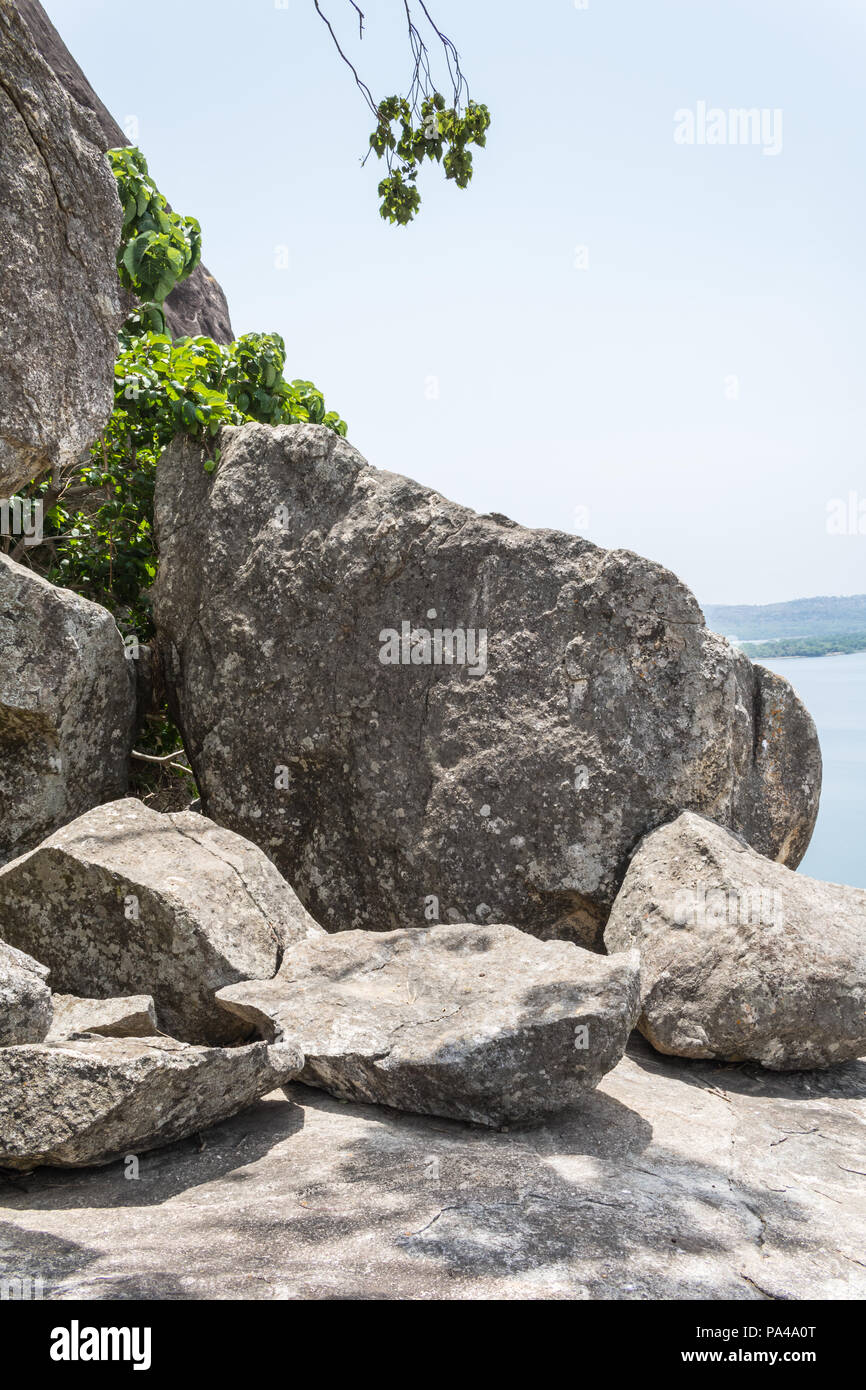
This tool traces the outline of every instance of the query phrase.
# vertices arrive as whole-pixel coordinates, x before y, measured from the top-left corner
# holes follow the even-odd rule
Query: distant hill
[[[828,637],[866,631],[866,594],[845,597],[824,596],[765,605],[702,605],[709,629],[725,636],[735,636],[738,640],[807,637]]]
[[[759,661],[769,658],[802,657],[817,657],[829,655],[841,655],[866,652],[866,631],[858,633],[833,635],[826,637],[781,638],[775,641],[763,642],[739,642],[739,647],[751,660]]]

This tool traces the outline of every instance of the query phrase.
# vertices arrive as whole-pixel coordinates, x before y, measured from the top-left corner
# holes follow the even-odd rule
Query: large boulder
[[[131,144],[131,134],[120,127],[91,86],[82,70],[69,51],[38,0],[16,0],[17,8],[26,22],[38,50],[57,78],[75,102],[92,114],[100,132],[102,150],[121,147]],[[164,305],[168,331],[175,337],[205,335],[223,343],[231,342],[234,336],[225,295],[217,281],[201,263],[188,278],[175,287]]]
[[[821,764],[814,724],[788,685],[706,630],[695,598],[670,572],[627,551],[607,551],[561,532],[527,530],[499,516],[479,516],[408,479],[368,467],[355,449],[322,426],[248,426],[224,431],[217,471],[205,472],[199,447],[177,439],[159,462],[155,512],[161,563],[153,601],[163,673],[208,815],[262,845],[325,928],[387,930],[434,921],[509,922],[532,932],[596,944],[633,848],[643,834],[687,807],[704,813],[744,834],[764,854],[795,865],[807,847],[817,812]]]
[[[55,586],[0,554],[0,864],[38,844],[45,836],[95,805],[125,794],[135,718],[134,662],[127,660],[122,638],[109,611],[69,591]]]
[[[47,1036],[52,1024],[53,1011],[51,991],[46,982],[49,971],[32,958],[0,941],[0,1047],[29,1042],[40,1042]]]
[[[866,1055],[866,891],[810,879],[768,861],[727,831],[695,814],[684,814],[647,837],[634,856],[605,932],[605,943],[612,952],[639,947],[641,958],[641,1030],[658,1051],[693,1058],[714,1058],[730,1061],[754,1060],[775,1071],[820,1067]]]
[[[0,936],[48,965],[53,988],[64,993],[103,999],[124,994],[151,994],[163,1030],[187,1042],[233,1043],[250,1031],[212,1002],[215,989],[247,978],[267,978],[277,972],[285,946],[321,932],[261,850],[190,811],[163,815],[131,798],[97,808],[47,839],[40,847],[0,869]]]
[[[50,468],[70,464],[89,446],[105,424],[113,405],[116,333],[124,315],[115,263],[122,218],[114,179],[105,158],[101,132],[92,115],[71,98],[40,53],[32,33],[11,0],[0,0],[0,361],[0,499]]]
[[[278,976],[270,981],[248,982],[220,990],[216,998],[237,1016],[255,1025],[265,1037],[296,1040],[306,1058],[300,1080],[346,1100],[366,1101],[490,1125],[533,1124],[579,1100],[620,1060],[637,1016],[639,989],[636,953],[605,959],[566,941],[541,942],[511,926],[444,925],[375,935],[362,931],[324,935],[288,950]]]
[[[271,1046],[261,1043],[230,1049],[193,1047],[169,1038],[104,1038],[94,1036],[65,1041],[0,1048],[0,1167],[28,1171],[43,1165],[74,1167],[102,1164],[184,1138],[240,1111],[264,1094],[286,1084],[299,1072],[303,1059],[297,1048],[286,1042]]]

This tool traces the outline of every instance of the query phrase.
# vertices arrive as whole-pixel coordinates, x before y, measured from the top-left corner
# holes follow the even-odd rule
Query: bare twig
[[[327,27],[339,55],[352,72],[357,86],[364,96],[374,116],[379,119],[378,107],[367,84],[361,79],[354,65],[343,50],[337,38],[331,23],[320,7],[319,0],[314,0],[315,9]],[[361,21],[363,25],[363,15]]]
[[[136,750],[132,751],[131,757],[150,763],[168,767],[182,772],[188,775],[192,775],[192,769],[187,765],[183,765],[172,760],[180,756],[187,757],[182,748],[170,754],[160,756],[145,754]]]

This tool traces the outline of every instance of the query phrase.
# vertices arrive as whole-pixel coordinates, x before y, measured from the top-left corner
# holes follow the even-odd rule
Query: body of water
[[[764,659],[759,663],[788,678],[815,720],[823,754],[823,786],[820,809],[815,832],[800,870],[812,877],[866,888],[866,652],[849,655],[788,659]]]

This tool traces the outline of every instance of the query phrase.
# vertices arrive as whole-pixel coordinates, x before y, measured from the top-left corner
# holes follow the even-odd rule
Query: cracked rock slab
[[[637,953],[604,958],[566,942],[541,942],[511,926],[480,927],[461,924],[375,934],[358,931],[317,938],[288,951],[278,975],[269,982],[249,982],[218,991],[218,1002],[268,1036],[295,1039],[307,1059],[300,1079],[345,1100],[365,1100],[405,1110],[464,1119],[488,1126],[534,1122],[579,1100],[619,1061],[638,1012]]]
[[[61,1042],[0,1048],[0,1167],[28,1170],[45,1165],[75,1167],[106,1163],[117,1157],[139,1153],[184,1137],[232,1115],[275,1087],[283,1086],[299,1072],[303,1059],[297,1048],[285,1043],[270,1045],[261,1043],[230,1049],[195,1047],[170,1039],[126,1039],[89,1037]]]
[[[53,998],[54,1016],[51,1028],[47,1036],[50,1042],[76,1035],[89,1033],[113,1037],[144,1037],[156,1035],[158,1031],[154,1001],[148,995],[137,995],[106,999],[85,999],[70,995],[55,994]]]
[[[641,1030],[658,1051],[688,1057],[736,1061],[752,1059],[775,1071],[827,1067],[866,1055],[866,890],[810,879],[766,859],[724,829],[697,815],[685,813],[647,837],[635,853],[605,932],[605,945],[614,952],[638,947],[641,958]]]
[[[321,932],[282,877],[260,849],[192,812],[161,814],[130,798],[93,809],[0,871],[0,935],[49,966],[53,988],[65,993],[104,999],[128,993],[152,995],[163,1030],[185,1041],[225,1044],[245,1036],[242,1025],[213,1002],[214,990],[240,980],[273,976],[286,946]]]
[[[12,1044],[43,1041],[52,1025],[52,995],[46,981],[49,972],[44,966],[24,953],[0,941],[0,1047]]]
[[[122,221],[115,181],[103,153],[101,133],[93,115],[70,96],[41,54],[31,32],[12,0],[0,0],[0,375],[0,499],[52,467],[70,465],[95,440],[113,408],[116,337],[123,315],[115,262]]]
[[[806,850],[817,813],[822,765],[814,724],[787,682],[752,663],[707,629],[695,598],[671,572],[627,550],[606,551],[575,535],[524,528],[499,515],[481,516],[410,479],[370,467],[353,447],[324,427],[247,425],[224,431],[216,472],[203,472],[199,448],[178,438],[159,460],[155,509],[161,565],[153,592],[158,644],[170,698],[208,815],[262,845],[327,930],[390,930],[441,922],[505,923],[595,947],[638,838],[684,809],[694,809],[740,832],[761,852],[795,866]]]
[[[138,1181],[124,1181],[124,1165],[63,1172],[47,1169],[0,1184],[0,1269],[44,1280],[45,1298],[56,1300],[310,1300],[701,1301],[734,1300],[862,1300],[866,1295],[866,1198],[862,1176],[866,1134],[866,1062],[852,1062],[828,1071],[779,1074],[748,1063],[734,1066],[661,1056],[634,1033],[624,1058],[577,1107],[538,1129],[502,1131],[339,1100],[295,1082],[207,1132],[205,1144],[191,1140],[141,1156]]]
[[[123,640],[109,611],[42,578],[29,569],[0,554],[0,864],[34,847],[49,834],[95,805],[125,794],[135,718],[134,663],[126,659]]]

